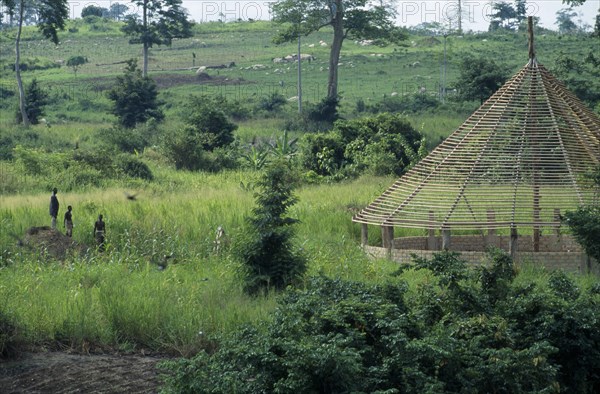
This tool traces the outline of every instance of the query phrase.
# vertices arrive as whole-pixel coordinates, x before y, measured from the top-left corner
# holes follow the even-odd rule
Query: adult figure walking
[[[105,235],[105,223],[103,220],[103,215],[100,214],[97,221],[95,222],[94,227],[94,237],[95,237],[99,252],[103,252],[104,251]]]
[[[68,205],[66,213],[65,211],[64,220],[64,224],[66,232],[66,236],[71,237],[72,237],[73,226],[72,213],[72,206]]]
[[[58,214],[59,208],[59,202],[57,196],[57,188],[53,188],[53,193],[50,199],[49,212],[49,213],[51,217],[51,227],[52,229],[56,229],[57,222],[56,222]]]

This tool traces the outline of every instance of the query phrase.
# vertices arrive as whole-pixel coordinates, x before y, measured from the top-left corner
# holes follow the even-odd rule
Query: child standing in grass
[[[56,221],[59,209],[59,202],[57,196],[56,197],[57,192],[57,188],[53,188],[53,193],[50,199],[49,213],[51,217],[51,227],[52,229],[56,229]]]
[[[73,224],[72,217],[72,206],[68,205],[67,212],[65,212],[64,219],[64,224],[66,231],[66,236],[71,237],[72,237]]]
[[[98,249],[100,252],[104,251],[105,235],[105,224],[103,220],[103,215],[98,215],[98,219],[95,223],[94,228],[94,235],[97,243]]]

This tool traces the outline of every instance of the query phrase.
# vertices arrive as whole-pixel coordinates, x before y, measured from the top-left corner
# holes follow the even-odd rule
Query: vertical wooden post
[[[496,233],[496,229],[492,227],[494,222],[495,222],[495,214],[494,210],[488,208],[487,213],[487,218],[489,226],[487,234],[487,236],[484,236],[485,244],[486,247],[491,245],[494,246],[498,246],[497,241]]]
[[[390,250],[393,248],[394,230],[393,226],[382,226],[382,239],[383,247]]]
[[[533,236],[533,248],[534,252],[539,252],[540,244],[540,228],[539,224],[540,220],[540,212],[541,210],[540,205],[540,201],[541,197],[539,184],[537,182],[538,175],[534,174],[534,182],[533,194],[534,192],[533,201],[533,217],[534,221]]]
[[[368,226],[366,223],[362,223],[361,226],[361,245],[364,246],[368,246]]]
[[[446,228],[444,229],[442,229],[442,249],[445,250],[449,250],[449,249],[451,245],[451,233],[450,229]]]
[[[438,248],[437,244],[437,240],[434,229],[429,229],[428,231],[427,246],[427,250],[437,250]],[[430,223],[434,223],[435,221],[434,211],[429,211],[429,219]]]
[[[533,24],[533,16],[528,16],[528,27],[529,47],[529,59],[534,61],[535,57],[534,39]]]
[[[518,246],[518,232],[516,227],[511,227],[510,240],[509,249],[509,253],[514,262],[516,257]]]
[[[558,226],[555,229],[555,233],[558,238],[560,238],[561,223],[561,219],[560,208],[555,208],[554,211],[554,221],[557,222],[558,222]]]
[[[487,215],[488,221],[490,224],[495,222],[495,214],[494,210],[488,209],[487,211]],[[488,234],[491,238],[492,237],[496,235],[496,230],[492,228],[488,229]]]

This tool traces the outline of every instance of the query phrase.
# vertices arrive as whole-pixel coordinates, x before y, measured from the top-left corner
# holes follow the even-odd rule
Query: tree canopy
[[[137,14],[128,14],[125,19],[125,24],[122,28],[123,32],[130,37],[130,44],[143,44],[143,75],[147,77],[148,65],[148,50],[155,45],[171,45],[173,39],[191,37],[192,33],[191,29],[192,23],[187,17],[187,12],[181,5],[181,0],[131,0],[141,11],[141,15]]]
[[[460,65],[460,75],[456,85],[459,87],[460,97],[465,100],[478,100],[482,103],[501,87],[508,78],[508,74],[506,69],[500,66],[494,61],[484,57],[476,57],[469,55],[463,58]]]
[[[20,71],[20,46],[22,27],[25,20],[25,13],[26,9],[32,9],[37,11],[38,17],[37,24],[38,28],[45,38],[50,39],[54,44],[58,44],[58,30],[63,30],[68,16],[68,7],[67,0],[20,0],[18,3],[14,0],[2,0],[1,5],[5,7],[5,12],[11,16],[16,15],[18,28],[15,40],[15,71],[19,92],[19,109],[21,113],[21,118],[24,125],[28,126],[30,123],[27,112],[27,106],[25,92],[22,81]]]
[[[376,44],[382,45],[389,42],[396,42],[407,38],[404,30],[394,25],[394,20],[396,13],[393,1],[387,0],[373,1],[369,0],[280,0],[273,5],[272,9],[274,21],[287,25],[272,39],[276,43],[295,41],[301,35],[307,35],[328,26],[333,27],[333,39],[330,52],[328,84],[328,97],[338,97],[338,66],[342,44],[346,38],[374,40]]]

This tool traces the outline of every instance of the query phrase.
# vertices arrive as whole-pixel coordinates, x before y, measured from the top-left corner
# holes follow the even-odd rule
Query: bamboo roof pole
[[[530,63],[536,64],[537,62],[535,55],[534,44],[533,22],[533,16],[528,16],[528,25],[529,47],[529,59]]]
[[[530,137],[533,148],[532,150],[533,156],[532,178],[533,196],[533,220],[534,224],[533,233],[533,248],[534,252],[539,252],[540,238],[540,202],[539,167],[539,147],[538,129],[535,129]],[[531,80],[529,88],[529,96],[528,104],[529,110],[525,119],[525,124],[529,123],[532,119],[538,119],[535,106],[531,104],[537,94],[534,90],[534,81],[537,76],[535,72],[530,73]],[[528,20],[529,52],[529,62],[528,66],[537,70],[537,62],[535,58],[533,22],[533,17],[529,15]],[[549,98],[545,91],[543,92],[547,102]]]

